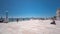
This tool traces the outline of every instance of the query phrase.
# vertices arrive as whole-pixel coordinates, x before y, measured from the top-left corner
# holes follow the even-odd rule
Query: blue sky
[[[60,0],[0,0],[0,15],[6,16],[5,15],[5,11],[8,11],[8,16],[11,17],[9,16],[14,17],[21,17],[19,16],[26,17],[49,17],[57,15],[56,14],[57,7],[58,8],[60,8]]]

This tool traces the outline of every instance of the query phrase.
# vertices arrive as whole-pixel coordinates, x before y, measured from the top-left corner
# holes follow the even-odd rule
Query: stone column
[[[56,16],[57,20],[60,20],[60,9],[57,9],[56,15],[57,17]]]

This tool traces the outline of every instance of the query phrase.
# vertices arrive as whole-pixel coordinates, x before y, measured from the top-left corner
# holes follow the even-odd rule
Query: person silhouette
[[[53,21],[50,23],[56,25],[54,18]]]
[[[18,17],[17,19],[17,23],[19,21]]]

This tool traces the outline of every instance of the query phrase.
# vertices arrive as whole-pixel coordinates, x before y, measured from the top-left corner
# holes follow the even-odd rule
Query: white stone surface
[[[49,24],[53,21],[49,20],[30,20],[28,21],[19,21],[18,23],[16,22],[4,23],[0,23],[0,34],[60,34],[60,25],[59,27],[60,23],[59,25],[60,21],[56,21],[56,24],[58,25],[55,25]]]

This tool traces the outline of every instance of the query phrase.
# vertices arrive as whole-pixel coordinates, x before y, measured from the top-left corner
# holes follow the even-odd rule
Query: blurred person
[[[17,23],[19,21],[18,17],[17,19]]]
[[[56,25],[55,20],[56,19],[52,19],[51,25],[52,24]]]

